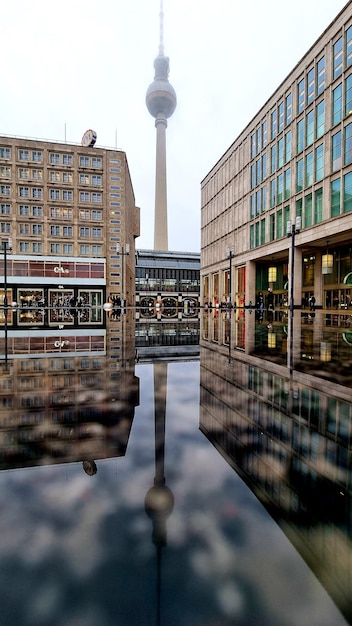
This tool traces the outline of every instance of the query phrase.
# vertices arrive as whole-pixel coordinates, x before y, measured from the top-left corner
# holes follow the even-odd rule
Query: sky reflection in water
[[[175,499],[174,508],[167,520],[167,545],[161,549],[161,577],[160,598],[157,592],[157,549],[152,540],[152,523],[144,511],[145,496],[153,484],[155,474],[153,364],[137,365],[135,371],[140,380],[140,403],[136,409],[125,457],[97,460],[97,473],[89,477],[83,470],[81,462],[0,472],[0,501],[2,513],[0,520],[0,585],[2,625],[69,626],[163,625],[188,626],[266,625],[275,626],[338,626],[346,623],[326,593],[279,528],[238,476],[199,430],[199,362],[168,364],[165,454],[165,480]]]

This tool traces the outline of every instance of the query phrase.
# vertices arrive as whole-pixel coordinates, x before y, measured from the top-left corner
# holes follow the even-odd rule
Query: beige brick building
[[[134,304],[134,292],[135,238],[139,236],[139,210],[135,205],[134,193],[126,155],[123,151],[97,147],[86,141],[87,132],[81,145],[33,140],[4,136],[0,138],[0,237],[2,249],[0,275],[0,302],[4,301],[4,245],[7,249],[7,301],[17,303],[18,308],[8,316],[8,325],[15,327],[38,326],[50,327],[60,325],[70,326],[98,325],[103,323],[102,305],[111,296],[127,300],[128,304]],[[72,313],[77,306],[81,311]]]

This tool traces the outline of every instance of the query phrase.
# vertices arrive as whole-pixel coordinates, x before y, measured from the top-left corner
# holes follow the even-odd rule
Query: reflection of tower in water
[[[148,491],[145,498],[145,510],[148,516],[153,521],[153,531],[152,538],[157,551],[157,624],[160,624],[161,579],[161,564],[162,548],[167,544],[167,539],[166,520],[172,512],[174,505],[174,495],[165,483],[165,469],[164,465],[165,455],[165,429],[166,407],[167,379],[167,368],[168,364],[165,362],[153,364],[154,374],[154,404],[155,426],[155,471],[154,484]]]

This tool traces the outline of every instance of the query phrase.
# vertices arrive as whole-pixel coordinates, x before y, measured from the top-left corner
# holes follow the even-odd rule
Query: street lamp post
[[[287,236],[291,238],[290,256],[289,269],[289,285],[290,289],[289,306],[289,362],[290,372],[292,376],[293,364],[293,327],[294,305],[294,268],[295,246],[295,235],[300,231],[301,227],[301,217],[297,215],[295,223],[292,223],[290,219],[287,223]]]
[[[230,308],[231,310],[232,304],[232,258],[234,257],[234,253],[232,248],[227,248],[227,255],[229,259],[229,275],[228,304],[228,308]]]
[[[124,308],[125,300],[125,292],[124,294],[125,286],[125,266],[124,257],[129,255],[130,253],[130,247],[129,243],[126,243],[126,247],[122,246],[120,247],[120,243],[116,243],[116,251],[118,255],[122,257],[122,278],[121,299],[121,306],[122,310]]]
[[[4,313],[4,330],[5,352],[5,363],[7,363],[8,357],[8,309],[7,286],[7,251],[12,251],[12,239],[10,238],[6,241],[1,241],[1,249],[4,254],[4,297],[3,301]]]

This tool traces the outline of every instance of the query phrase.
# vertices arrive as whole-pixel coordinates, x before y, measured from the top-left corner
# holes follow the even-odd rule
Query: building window
[[[90,211],[87,209],[80,209],[79,212],[79,217],[81,221],[84,220],[90,220]]]
[[[63,200],[66,201],[72,201],[73,197],[73,192],[70,190],[63,190],[62,195],[63,193]]]
[[[40,242],[33,242],[32,245],[32,249],[33,253],[42,253],[42,243]]]
[[[317,182],[322,180],[324,175],[324,145],[322,144],[315,149],[315,181]]]
[[[344,192],[343,209],[344,213],[352,211],[352,171],[344,176]]]
[[[339,84],[332,92],[332,126],[340,122],[342,118],[342,84]]]
[[[316,138],[318,139],[323,136],[324,132],[325,120],[325,104],[323,99],[316,107]]]
[[[284,234],[283,232],[284,236],[288,231],[288,223],[290,219],[290,206],[285,206],[284,209]]]
[[[102,184],[102,176],[100,175],[92,175],[92,185],[97,186],[101,186]]]
[[[28,150],[20,149],[18,154],[19,158],[19,160],[29,161],[29,152]]]
[[[291,168],[287,168],[289,169],[285,170],[284,175],[285,179],[284,180],[284,199],[286,200],[290,197],[291,193]]]
[[[63,172],[62,175],[62,179],[64,183],[67,183],[72,184],[73,178],[72,173],[70,172]]]
[[[341,168],[342,163],[341,160],[341,131],[339,131],[339,132],[333,135],[332,138],[332,171],[335,171]]]
[[[344,130],[344,164],[347,165],[352,162],[352,123],[346,126]]]
[[[352,75],[348,76],[345,82],[345,115],[347,116],[351,114],[352,112]]]
[[[319,95],[324,91],[325,87],[325,56],[323,56],[319,61],[318,59],[317,68],[317,95]]]
[[[53,182],[58,182],[60,181],[61,175],[59,171],[55,170],[56,171],[50,171],[50,181]]]
[[[292,94],[290,93],[286,96],[285,101],[285,125],[287,126],[292,120]]]
[[[262,138],[262,148],[266,147],[267,143],[267,122],[265,119],[262,124],[262,134],[261,132]],[[117,168],[118,171],[120,171],[120,168]]]
[[[86,192],[80,191],[79,196],[80,202],[89,202],[90,198],[90,196],[89,192]]]
[[[278,168],[280,168],[283,166],[284,162],[284,138],[282,137],[278,142]]]
[[[301,217],[302,219],[303,206],[303,202],[302,198],[301,198],[296,201],[296,217]]]
[[[271,139],[274,139],[277,135],[277,110],[275,109],[271,114]]]
[[[34,180],[42,180],[43,178],[43,170],[39,169],[33,169],[32,172],[32,176]]]
[[[3,215],[10,215],[11,213],[11,205],[9,204],[0,204],[0,214]]]
[[[343,39],[341,36],[334,45],[333,48],[333,78],[335,79],[339,76],[341,75],[343,66]]]
[[[89,255],[90,253],[90,246],[87,244],[81,244],[80,247],[80,254],[83,255]]]
[[[54,189],[50,189],[50,199],[53,200],[59,200],[60,198],[60,190]]]
[[[24,216],[30,215],[29,214],[29,206],[27,205],[19,205],[19,215]]]
[[[276,171],[277,165],[277,146],[275,143],[271,148],[271,174],[272,174]]]
[[[28,235],[29,235],[30,231],[29,226],[29,224],[25,224],[21,223],[19,225],[19,233],[23,235],[23,234]]]
[[[282,236],[282,230],[283,224],[282,217],[282,210],[278,210],[276,216],[276,236],[277,238],[281,238]]]
[[[102,246],[100,245],[92,245],[92,255],[95,256],[101,256],[102,252]]]
[[[255,225],[255,245],[256,247],[260,245],[260,229],[259,231],[260,226],[259,222],[256,222]]]
[[[311,151],[310,153],[306,154],[305,159],[305,187],[310,187],[313,183],[313,152]]]
[[[102,211],[98,210],[93,210],[92,213],[92,220],[98,221],[102,220]]]
[[[43,231],[43,229],[42,224],[33,224],[32,227],[32,234],[35,235],[42,235]]]
[[[92,199],[93,203],[102,203],[102,194],[97,192],[93,192],[92,195]]]
[[[43,207],[41,206],[32,206],[32,215],[35,217],[42,217],[43,215]]]
[[[302,191],[303,187],[303,159],[299,159],[297,162],[296,173],[296,192]]]
[[[80,237],[90,237],[90,231],[89,227],[80,227]]]
[[[270,241],[274,241],[275,239],[275,214],[272,214],[270,217]]]
[[[19,248],[20,252],[28,252],[30,251],[30,247],[29,242],[21,241],[19,243]]]
[[[68,237],[72,237],[73,233],[73,227],[71,226],[63,226],[63,236]]]
[[[24,179],[29,179],[30,175],[30,171],[29,168],[19,168],[18,172],[19,174],[19,178]]]
[[[331,217],[334,217],[340,215],[340,202],[341,190],[340,179],[337,179],[331,182]]]
[[[60,252],[60,244],[58,243],[51,243],[50,246],[50,252],[53,254],[59,254]]]
[[[298,97],[297,110],[298,114],[300,113],[304,110],[305,102],[305,79],[303,78],[299,81],[298,86]]]
[[[10,233],[11,231],[11,225],[10,223],[2,222],[0,224],[1,233]]]
[[[270,183],[270,206],[271,208],[275,206],[276,202],[276,179],[273,179]]]
[[[34,187],[33,189],[32,187],[32,198],[37,199],[41,199],[43,195],[43,190],[42,188],[38,188]]]
[[[79,161],[80,166],[84,167],[88,167],[89,165],[89,157],[87,156],[80,156]]]
[[[315,69],[313,68],[308,71],[307,76],[307,104],[309,104],[313,101],[315,94]]]
[[[285,136],[285,163],[286,163],[291,160],[292,156],[292,132],[288,131]]]
[[[97,238],[101,238],[102,236],[102,228],[94,227],[92,229],[92,237]]]
[[[10,196],[11,194],[11,189],[10,185],[0,185],[0,194],[4,196]]]
[[[66,165],[72,165],[73,159],[73,158],[71,154],[63,154],[63,164]]]
[[[283,200],[283,174],[280,174],[277,178],[277,204],[281,203]]]
[[[304,227],[308,227],[312,225],[312,194],[310,194],[305,197],[304,209],[305,207],[304,216]]]
[[[90,178],[88,174],[80,173],[79,180],[80,184],[86,184],[88,185],[90,181]]]
[[[41,162],[42,160],[42,152],[40,151],[32,151],[32,161],[37,162]]]
[[[53,227],[53,224],[50,228],[50,234],[53,236],[60,236],[60,226],[54,225]]]
[[[60,155],[57,153],[50,153],[49,158],[49,162],[52,164],[59,164],[60,162]]]
[[[64,243],[63,246],[63,252],[64,254],[68,254],[72,255],[73,251],[73,244]]]
[[[8,147],[0,146],[0,158],[5,159],[10,159],[11,157],[11,149]]]
[[[298,121],[297,126],[297,152],[298,154],[303,151],[304,147],[305,124],[305,121],[306,120],[302,119]]]
[[[281,133],[284,127],[284,104],[282,101],[278,106],[278,132]]]
[[[0,166],[0,177],[5,178],[11,178],[11,168],[7,166]]]
[[[314,219],[315,223],[319,223],[322,221],[323,217],[323,190],[324,189],[320,188],[315,191],[314,198],[315,205],[314,206]]]
[[[307,114],[306,119],[306,147],[310,146],[313,142],[314,138],[314,110],[312,110]]]
[[[19,189],[19,193],[20,197],[29,197],[29,187],[24,187],[20,186]]]
[[[92,167],[95,168],[101,168],[102,166],[102,159],[99,157],[92,157]]]

